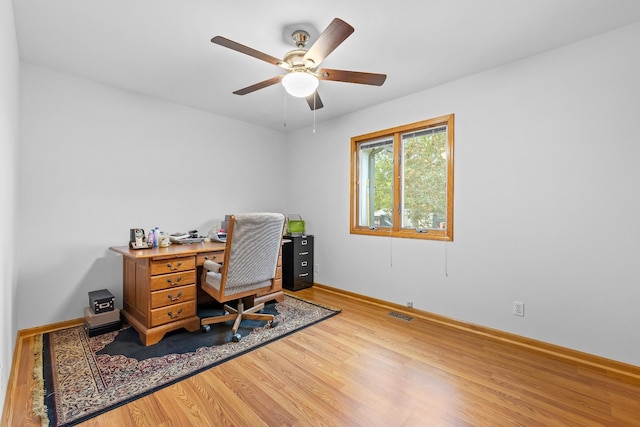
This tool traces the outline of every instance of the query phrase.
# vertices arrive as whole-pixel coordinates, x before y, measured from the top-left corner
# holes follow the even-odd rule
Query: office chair
[[[223,303],[225,312],[223,315],[201,319],[201,330],[209,333],[211,324],[234,320],[232,331],[232,340],[237,343],[241,337],[237,332],[242,319],[268,320],[270,327],[275,327],[277,323],[274,315],[257,313],[264,308],[264,303],[254,305],[253,301],[259,291],[273,287],[281,247],[285,221],[284,215],[277,213],[251,213],[231,215],[228,223],[227,236],[223,263],[219,264],[207,259],[203,265],[201,288],[218,302]],[[224,303],[237,299],[237,308]]]

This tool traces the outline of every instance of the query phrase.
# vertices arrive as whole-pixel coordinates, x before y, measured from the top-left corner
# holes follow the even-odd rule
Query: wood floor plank
[[[548,351],[540,351],[476,333],[470,329],[450,326],[418,316],[409,321],[388,315],[395,308],[315,287],[297,292],[297,296],[342,309],[340,314],[147,396],[86,421],[80,426],[240,426],[321,426],[414,426],[419,425],[468,426],[640,426],[640,378],[559,357]],[[40,426],[40,420],[31,412],[31,391],[33,387],[33,337],[20,337],[3,416],[3,426]]]

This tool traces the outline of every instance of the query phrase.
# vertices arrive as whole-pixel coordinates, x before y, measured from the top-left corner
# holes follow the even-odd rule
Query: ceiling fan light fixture
[[[282,84],[287,92],[294,97],[306,97],[314,93],[320,83],[316,76],[305,71],[301,70],[302,71],[293,71],[285,75],[282,79]]]

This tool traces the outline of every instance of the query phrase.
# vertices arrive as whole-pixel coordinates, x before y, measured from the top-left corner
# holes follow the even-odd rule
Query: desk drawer
[[[151,310],[151,327],[154,327],[186,318],[196,314],[196,302],[195,300],[169,306]]]
[[[160,260],[155,260],[151,261],[150,272],[151,275],[155,275],[178,272],[179,271],[191,270],[195,269],[195,256],[190,256],[188,257],[184,257],[172,258]]]
[[[224,260],[224,251],[217,251],[215,252],[211,252],[201,253],[197,255],[197,266],[202,266],[205,260],[209,260],[213,261],[217,263],[222,263]]]
[[[160,291],[152,292],[151,297],[151,308],[153,309],[170,305],[193,300],[195,299],[196,289],[195,284],[185,286],[177,287]]]
[[[150,282],[151,280],[150,287],[151,291],[156,291],[164,289],[173,288],[186,285],[193,284],[196,282],[196,274],[195,270],[187,271],[169,274],[155,276],[151,277]]]

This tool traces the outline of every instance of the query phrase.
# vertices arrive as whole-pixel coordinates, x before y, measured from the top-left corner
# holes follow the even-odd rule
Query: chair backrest
[[[277,213],[249,213],[232,215],[228,225],[225,255],[223,264],[220,290],[223,296],[241,295],[254,290],[271,287],[275,276],[282,240],[285,218],[283,214]]]

